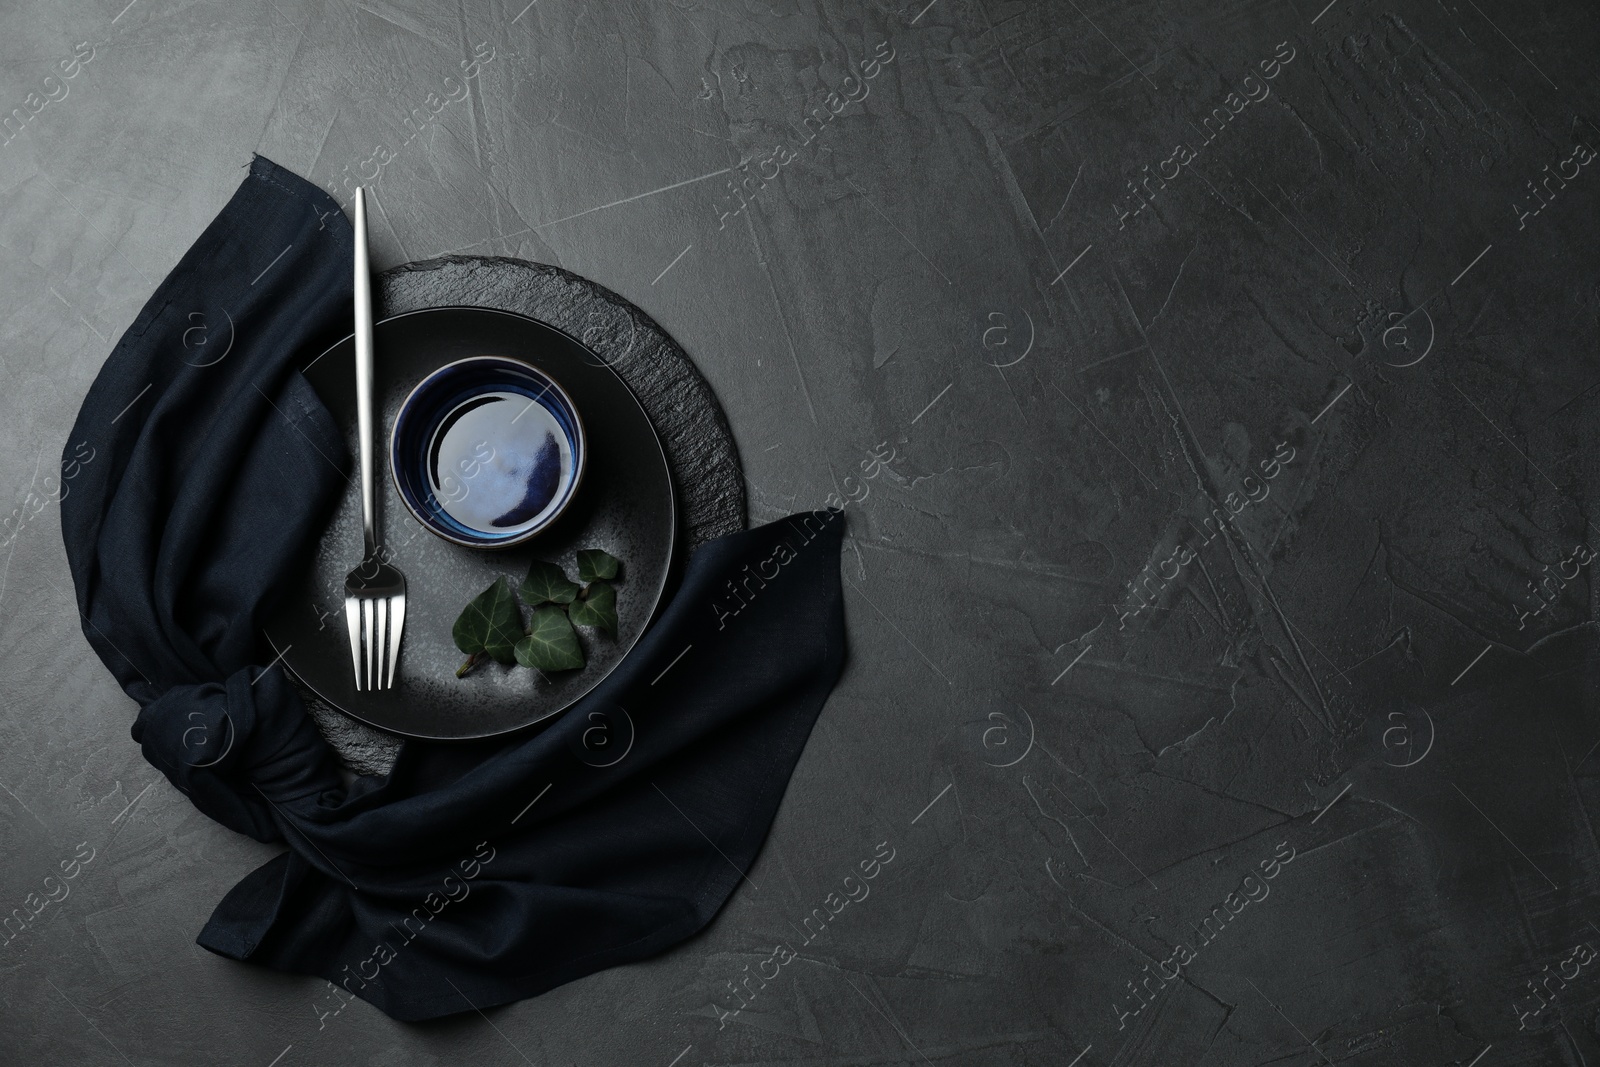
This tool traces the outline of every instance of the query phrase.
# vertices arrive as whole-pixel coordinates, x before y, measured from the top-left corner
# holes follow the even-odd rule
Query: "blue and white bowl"
[[[467,547],[497,549],[522,544],[552,524],[570,504],[583,477],[588,455],[583,425],[570,397],[553,378],[531,365],[501,356],[477,356],[447,364],[423,379],[404,400],[396,417],[390,444],[391,470],[399,495],[412,514],[432,533]]]

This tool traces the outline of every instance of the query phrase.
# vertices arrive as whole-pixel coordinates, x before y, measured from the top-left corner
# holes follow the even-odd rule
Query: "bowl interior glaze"
[[[582,421],[568,393],[546,373],[517,359],[494,355],[465,358],[443,366],[418,383],[397,413],[390,444],[391,475],[403,503],[428,530],[454,543],[477,548],[506,548],[526,542],[557,519],[575,496],[585,471],[588,448]]]

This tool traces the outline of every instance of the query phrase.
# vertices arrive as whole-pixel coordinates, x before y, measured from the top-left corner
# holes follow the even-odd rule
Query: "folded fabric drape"
[[[757,854],[819,711],[842,669],[845,651],[838,557],[844,522],[838,511],[809,512],[704,544],[688,562],[678,593],[624,663],[587,697],[540,732],[460,745],[407,741],[390,775],[343,785],[336,758],[260,640],[260,622],[316,540],[349,474],[350,461],[336,423],[295,367],[349,330],[351,229],[336,203],[310,184],[258,156],[241,188],[158,289],[117,345],[87,395],[66,447],[73,474],[60,514],[86,639],[140,709],[131,731],[148,760],[213,820],[262,841],[285,841],[289,850],[247,876],[222,900],[197,940],[231,958],[328,978],[327,1011],[356,995],[401,1020],[420,1020],[528,997],[591,972],[658,953],[703,928],[732,893]]]

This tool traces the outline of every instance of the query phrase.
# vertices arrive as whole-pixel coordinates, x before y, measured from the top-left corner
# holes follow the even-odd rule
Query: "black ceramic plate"
[[[375,326],[375,401],[377,405],[379,535],[407,583],[407,610],[395,687],[377,692],[356,692],[343,609],[344,578],[362,555],[359,478],[352,478],[302,577],[292,583],[265,631],[289,669],[327,703],[371,725],[410,737],[470,740],[516,730],[557,714],[589,692],[618,665],[652,620],[670,577],[676,533],[675,501],[666,456],[644,411],[622,379],[595,353],[552,326],[512,313],[478,308],[435,308],[394,316]],[[447,543],[421,526],[401,503],[388,473],[387,444],[397,409],[416,382],[446,363],[483,354],[520,359],[548,373],[566,389],[585,422],[590,450],[589,466],[577,496],[558,521],[523,546],[494,552]],[[529,669],[482,661],[465,680],[454,677],[464,657],[452,642],[452,625],[467,602],[501,575],[519,584],[533,558],[557,562],[576,578],[575,553],[584,548],[602,548],[624,562],[617,588],[618,637],[580,628],[587,663],[583,669],[546,675]],[[347,338],[307,365],[305,376],[344,428],[352,457],[356,455],[353,338]]]

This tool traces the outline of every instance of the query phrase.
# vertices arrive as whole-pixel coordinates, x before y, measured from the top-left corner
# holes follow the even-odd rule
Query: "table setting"
[[[844,658],[837,509],[808,512],[746,530],[736,453],[714,397],[682,351],[643,313],[579,277],[516,261],[456,260],[403,265],[374,282],[368,255],[366,196],[358,189],[351,221],[321,189],[258,156],[238,192],[152,296],[90,387],[72,437],[98,443],[62,508],[62,526],[87,640],[140,709],[131,732],[149,761],[202,812],[231,829],[289,848],[227,893],[197,938],[211,952],[271,968],[312,974],[402,1020],[416,1021],[523,999],[593,971],[658,953],[701,929],[741,883]],[[224,308],[232,330],[225,355],[196,361],[170,359],[191,308]],[[716,602],[782,545],[792,560],[731,627]],[[565,302],[548,323],[525,312]]]

